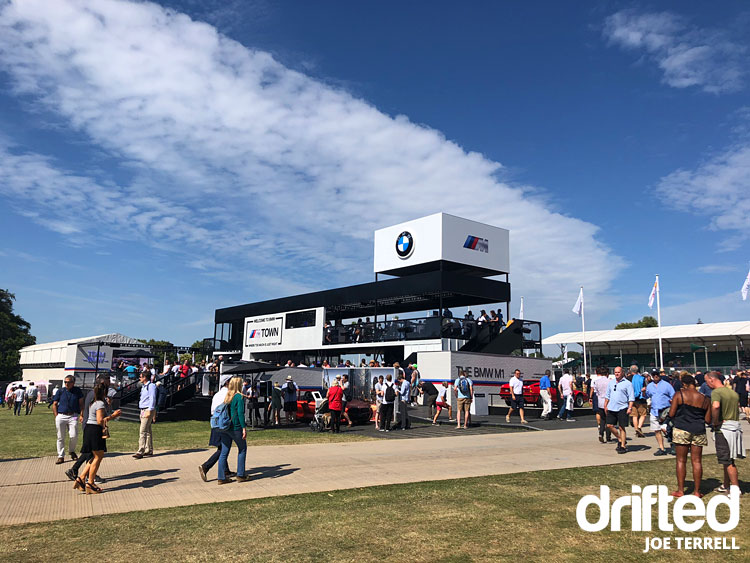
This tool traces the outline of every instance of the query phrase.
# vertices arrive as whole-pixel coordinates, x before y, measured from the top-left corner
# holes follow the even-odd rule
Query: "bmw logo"
[[[408,232],[404,231],[397,237],[396,246],[396,251],[400,259],[406,259],[410,257],[413,252],[414,248],[414,243],[412,235]]]

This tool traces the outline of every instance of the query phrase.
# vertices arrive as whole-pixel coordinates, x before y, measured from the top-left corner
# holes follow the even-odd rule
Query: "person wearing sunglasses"
[[[626,439],[626,430],[631,413],[633,409],[633,404],[635,399],[633,386],[630,381],[624,378],[622,367],[617,366],[614,371],[615,379],[610,381],[605,397],[604,406],[604,410],[606,414],[607,426],[618,442],[616,450],[618,454],[623,454],[627,452]]]

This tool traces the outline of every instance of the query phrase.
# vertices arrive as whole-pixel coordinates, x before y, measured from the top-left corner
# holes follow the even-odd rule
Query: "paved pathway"
[[[548,432],[528,432],[493,434],[460,433],[437,438],[422,438],[345,443],[250,447],[248,453],[249,482],[217,486],[213,469],[208,484],[200,479],[197,466],[208,457],[209,451],[161,452],[153,457],[135,461],[129,454],[108,454],[102,465],[102,475],[108,478],[102,495],[84,495],[72,489],[72,484],[62,473],[70,464],[54,465],[54,457],[0,462],[0,524],[18,524],[178,506],[407,482],[425,481],[638,461],[654,459],[655,440],[651,437],[631,441],[634,450],[625,455],[617,455],[612,444],[601,445],[596,439],[596,430],[571,428]],[[234,468],[236,453],[229,464]]]

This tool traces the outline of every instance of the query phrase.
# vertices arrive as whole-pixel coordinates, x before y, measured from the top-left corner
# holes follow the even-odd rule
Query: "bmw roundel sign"
[[[408,231],[404,231],[397,237],[396,246],[396,250],[397,254],[401,259],[405,259],[409,258],[412,254],[414,249],[414,241],[412,235]]]

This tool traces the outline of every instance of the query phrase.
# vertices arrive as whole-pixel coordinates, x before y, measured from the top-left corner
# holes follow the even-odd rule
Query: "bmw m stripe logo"
[[[414,247],[414,243],[412,235],[408,232],[404,231],[397,237],[396,246],[396,251],[399,258],[403,259],[407,259],[413,253]]]
[[[467,249],[488,253],[488,239],[485,239],[469,235],[464,243],[463,247]]]

